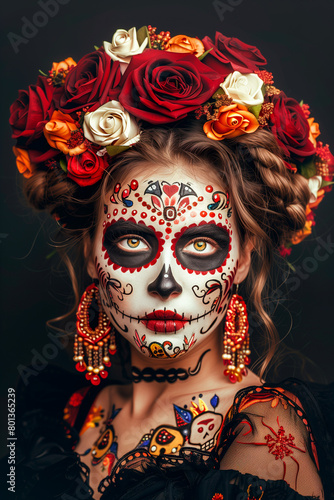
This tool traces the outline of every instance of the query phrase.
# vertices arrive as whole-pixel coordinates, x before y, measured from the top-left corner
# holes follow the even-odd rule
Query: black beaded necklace
[[[151,382],[155,381],[161,383],[165,382],[172,383],[176,382],[178,380],[185,380],[192,376],[197,375],[200,371],[203,358],[210,349],[208,349],[202,353],[200,357],[194,370],[190,369],[186,370],[182,368],[171,368],[167,370],[162,368],[155,370],[151,367],[147,367],[142,370],[135,366],[132,366],[132,375],[131,379],[134,383],[138,383],[142,381],[147,382]]]

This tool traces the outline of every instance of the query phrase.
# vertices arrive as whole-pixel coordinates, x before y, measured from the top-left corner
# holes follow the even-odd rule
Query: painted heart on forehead
[[[231,294],[233,282],[237,279],[240,259],[240,244],[232,204],[225,186],[214,174],[204,175],[197,174],[188,167],[178,165],[174,167],[132,169],[130,174],[117,181],[105,195],[104,207],[101,211],[88,269],[91,276],[98,279],[102,305],[114,327],[143,355],[164,360],[184,355],[215,331],[224,317]]]
[[[177,182],[170,185],[167,181],[158,182],[160,181],[151,181],[143,194],[150,194],[152,205],[157,209],[163,211],[164,220],[171,221],[175,220],[180,210],[188,206],[190,202],[189,196],[197,196],[196,192],[187,184]]]

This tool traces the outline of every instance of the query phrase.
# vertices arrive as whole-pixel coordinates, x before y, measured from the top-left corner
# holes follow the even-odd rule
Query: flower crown
[[[82,187],[93,185],[101,179],[104,171],[113,162],[113,157],[127,149],[140,140],[141,126],[144,122],[156,125],[172,123],[192,114],[194,119],[205,120],[203,131],[211,140],[222,140],[253,132],[260,128],[271,131],[285,155],[285,165],[292,172],[298,172],[309,180],[311,195],[305,228],[297,233],[281,252],[286,255],[291,252],[291,245],[299,242],[310,233],[314,220],[314,210],[323,198],[325,192],[330,190],[334,173],[334,158],[328,146],[316,140],[320,133],[319,126],[310,115],[309,105],[298,102],[274,86],[273,74],[261,68],[268,63],[258,49],[235,38],[228,38],[217,31],[214,43],[207,35],[203,40],[182,35],[171,37],[169,31],[158,33],[150,26],[139,29],[117,30],[112,39],[85,56],[77,63],[70,57],[58,63],[54,62],[48,76],[41,72],[35,85],[30,85],[28,91],[22,90],[10,109],[10,124],[17,143],[13,149],[19,171],[26,178],[33,176],[37,170],[62,169],[70,179]]]

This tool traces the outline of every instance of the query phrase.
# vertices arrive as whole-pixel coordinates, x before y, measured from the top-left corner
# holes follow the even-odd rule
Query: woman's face
[[[228,193],[213,172],[208,171],[204,174],[180,165],[176,167],[135,169],[120,183],[116,183],[106,196],[103,212],[100,217],[93,249],[90,274],[98,278],[102,304],[112,324],[133,346],[146,356],[158,358],[171,358],[182,355],[208,337],[217,327],[224,316],[238,269],[239,245],[233,207]]]

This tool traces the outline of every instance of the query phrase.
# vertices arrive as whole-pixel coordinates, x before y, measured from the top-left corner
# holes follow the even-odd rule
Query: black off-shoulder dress
[[[122,459],[122,464],[117,464],[112,475],[103,480],[99,487],[102,494],[101,500],[246,500],[287,499],[292,500],[314,498],[300,495],[283,480],[264,480],[257,476],[236,470],[219,470],[219,462],[240,435],[240,425],[252,424],[245,409],[255,402],[270,402],[271,406],[282,404],[295,414],[295,419],[302,421],[308,435],[308,452],[317,468],[324,490],[325,500],[334,499],[334,384],[325,386],[288,379],[276,384],[269,384],[259,387],[249,387],[238,392],[221,430],[217,447],[210,453],[183,448],[178,456],[171,459],[165,456],[153,457],[146,453],[132,453]],[[93,500],[93,492],[89,485],[89,469],[81,462],[78,454],[74,450],[82,426],[88,411],[99,391],[106,385],[87,388],[73,424],[63,419],[63,411],[70,396],[83,387],[82,377],[67,372],[55,366],[48,366],[26,386],[21,382],[17,389],[17,421],[16,482],[15,493],[8,497],[20,500]],[[276,454],[278,459],[283,457],[293,458],[293,438],[276,431],[269,426],[265,444],[270,452]],[[1,460],[1,468],[5,476],[8,472],[7,457]],[[284,394],[292,394],[296,397],[299,405]],[[261,445],[265,443],[251,443]]]

